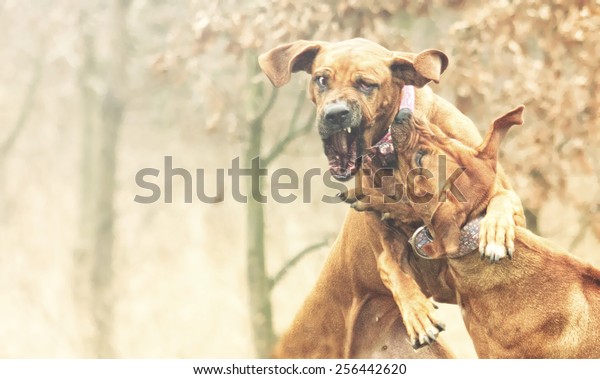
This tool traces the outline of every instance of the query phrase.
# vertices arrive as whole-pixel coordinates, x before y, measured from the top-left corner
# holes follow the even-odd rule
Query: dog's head
[[[310,97],[317,107],[317,121],[319,133],[323,141],[325,153],[329,161],[330,171],[335,178],[342,181],[350,179],[358,169],[356,164],[359,146],[369,147],[382,138],[398,110],[401,90],[404,85],[425,86],[430,80],[437,82],[448,64],[448,58],[442,52],[435,50],[428,50],[415,54],[390,51],[375,43],[364,39],[355,39],[334,43],[311,41],[299,41],[277,47],[259,57],[260,66],[274,86],[278,87],[288,83],[293,72],[304,71],[312,75],[310,86]]]
[[[407,190],[411,206],[419,218],[427,225],[434,238],[434,244],[426,245],[425,252],[432,257],[455,254],[459,248],[459,239],[462,226],[468,221],[484,212],[495,190],[496,180],[497,160],[500,143],[510,128],[523,123],[522,115],[524,107],[520,106],[496,119],[489,128],[482,144],[475,148],[469,147],[454,139],[449,138],[436,126],[424,120],[415,120],[410,112],[400,114],[396,123],[392,125],[391,132],[399,167],[394,176],[395,181],[402,183]]]

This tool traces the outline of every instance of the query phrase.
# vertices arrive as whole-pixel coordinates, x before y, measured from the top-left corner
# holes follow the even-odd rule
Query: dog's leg
[[[383,252],[377,257],[377,267],[382,280],[386,287],[390,290],[399,309],[413,348],[417,349],[424,346],[432,343],[436,340],[439,333],[445,329],[444,324],[435,317],[435,309],[434,305],[422,292],[415,280],[401,270],[398,261],[394,258],[394,254],[405,254],[404,248],[393,242],[393,237],[389,236],[382,237]]]
[[[501,189],[496,192],[489,202],[485,216],[480,225],[480,233],[479,252],[483,258],[488,258],[493,263],[498,261],[503,258],[507,257],[512,258],[514,251],[515,226],[525,226],[525,219],[521,202],[517,195],[511,189]]]

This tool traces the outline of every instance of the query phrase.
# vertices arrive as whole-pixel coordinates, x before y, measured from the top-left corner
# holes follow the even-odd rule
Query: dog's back
[[[561,329],[546,328],[552,338],[553,332],[558,334],[557,343],[552,349],[561,357],[584,358],[600,358],[600,270],[590,264],[583,261],[547,240],[525,229],[518,229],[517,240],[527,248],[521,254],[533,254],[541,256],[546,266],[542,272],[554,279],[552,285],[545,288],[538,289],[539,296],[543,296],[543,291],[549,291],[548,300],[557,300],[548,304],[554,311],[561,312],[566,322]],[[562,289],[562,292],[552,291],[558,288]],[[552,272],[548,272],[551,268]]]
[[[480,261],[476,254],[457,260],[451,260],[450,264],[464,311],[466,325],[472,338],[479,357],[490,358],[600,358],[600,270],[563,251],[548,241],[522,228],[517,228],[514,260],[491,265]]]

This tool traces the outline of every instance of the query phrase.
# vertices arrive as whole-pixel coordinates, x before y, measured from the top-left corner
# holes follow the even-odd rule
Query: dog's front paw
[[[507,217],[503,215],[488,213],[483,219],[480,225],[479,242],[479,251],[482,259],[489,259],[491,263],[495,263],[506,257],[512,258],[514,251],[515,227],[515,223],[512,217]]]
[[[369,201],[371,197],[364,192],[358,191],[353,188],[349,189],[349,190],[341,192],[337,195],[340,198],[346,203],[350,204],[351,208],[355,209],[357,211],[375,211],[379,210]]]
[[[437,319],[435,315],[435,305],[424,297],[420,299],[405,300],[401,311],[402,318],[408,334],[411,345],[415,350],[431,344],[437,340],[439,333],[445,330],[445,324]]]
[[[356,202],[365,196],[363,193],[360,193],[353,188],[341,192],[336,195],[343,201],[349,204],[355,203]]]

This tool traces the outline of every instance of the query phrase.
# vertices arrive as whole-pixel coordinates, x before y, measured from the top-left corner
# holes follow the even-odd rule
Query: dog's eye
[[[315,78],[315,81],[321,89],[324,89],[328,87],[328,78],[324,76],[319,76]]]
[[[423,157],[428,153],[424,150],[418,150],[414,158],[416,166],[422,168],[423,166]]]
[[[359,80],[356,84],[356,88],[357,88],[362,92],[366,94],[371,94],[378,86],[378,85],[373,83],[367,82],[363,80]]]

